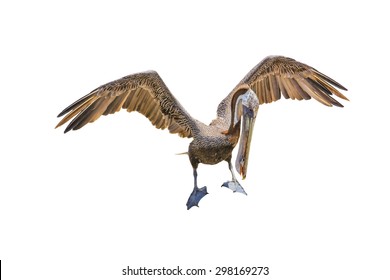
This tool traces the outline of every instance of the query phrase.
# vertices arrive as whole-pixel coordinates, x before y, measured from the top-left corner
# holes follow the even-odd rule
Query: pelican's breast
[[[206,129],[202,129],[200,134],[196,135],[192,141],[189,146],[189,155],[195,159],[199,162],[205,164],[216,164],[230,157],[238,139],[232,135],[228,135],[224,134],[220,128],[214,126],[210,126]]]

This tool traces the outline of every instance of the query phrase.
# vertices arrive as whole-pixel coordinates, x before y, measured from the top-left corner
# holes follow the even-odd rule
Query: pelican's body
[[[156,127],[161,129],[168,128],[171,133],[176,133],[183,137],[193,138],[188,150],[188,155],[193,168],[194,182],[194,188],[187,202],[187,209],[198,205],[199,201],[207,194],[207,187],[198,188],[197,181],[197,168],[199,163],[208,164],[216,164],[222,161],[227,162],[232,175],[232,181],[227,181],[222,185],[234,191],[245,193],[234,174],[231,162],[232,152],[240,139],[239,149],[236,161],[236,169],[244,179],[246,175],[252,131],[259,105],[272,102],[280,99],[282,95],[286,98],[305,100],[313,98],[326,106],[343,106],[330,95],[334,95],[347,100],[335,87],[346,90],[342,85],[309,66],[289,58],[278,56],[269,56],[252,69],[227,97],[222,100],[217,109],[217,118],[207,125],[191,117],[170,92],[156,71],[143,72],[127,76],[99,87],[66,108],[60,113],[59,117],[67,114],[59,123],[57,127],[72,119],[65,131],[76,130],[97,119],[102,115],[112,114],[123,108],[130,112],[137,111],[146,116]]]
[[[215,131],[215,134],[203,135],[205,134],[197,135],[195,136],[193,141],[190,143],[188,153],[190,156],[190,160],[193,165],[201,163],[213,165],[227,159],[231,154],[237,142],[238,138],[236,139],[233,137],[222,134],[222,131],[216,128],[210,131]],[[217,133],[222,135],[215,136]]]

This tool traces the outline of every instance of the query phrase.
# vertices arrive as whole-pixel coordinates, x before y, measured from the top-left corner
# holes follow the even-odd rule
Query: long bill
[[[256,117],[253,111],[245,106],[243,106],[242,124],[239,148],[237,156],[235,165],[237,172],[241,175],[242,179],[245,179],[247,170],[252,134]]]

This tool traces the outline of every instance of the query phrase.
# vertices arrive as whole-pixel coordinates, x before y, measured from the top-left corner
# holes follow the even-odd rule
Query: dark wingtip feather
[[[64,135],[65,134],[71,130],[73,129],[68,125],[64,131]]]
[[[343,90],[348,91],[347,88],[346,88],[342,85],[336,81],[326,75],[322,73],[316,69],[313,68],[318,75],[329,83]]]
[[[91,98],[95,90],[82,97],[67,107],[62,111],[61,111],[57,117],[61,117],[70,111],[77,107],[81,104],[88,100],[90,98]]]
[[[309,77],[305,79],[312,87],[318,90],[318,93],[322,94],[327,100],[329,102],[333,105],[338,107],[342,107],[344,106],[335,99],[331,97],[332,93],[326,88],[319,83]]]
[[[57,118],[63,117],[66,113],[68,113],[71,109],[67,107],[67,108],[60,112],[57,116]]]
[[[67,107],[56,116],[58,117],[56,118],[61,117],[63,116],[67,113],[72,110],[75,106],[76,104],[77,106],[78,101],[77,101],[73,103]]]

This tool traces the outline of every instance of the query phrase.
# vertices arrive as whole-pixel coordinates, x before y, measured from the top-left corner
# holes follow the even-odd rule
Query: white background
[[[205,268],[214,272],[217,266],[270,266],[270,275],[263,279],[390,279],[389,181],[389,98],[388,85],[389,45],[388,41],[390,21],[385,6],[378,1],[328,1],[324,2],[302,1],[87,1],[11,1],[0,5],[1,50],[0,55],[1,102],[0,255],[3,279],[148,279],[120,275],[126,266]],[[247,179],[241,183],[249,194],[245,196],[218,187],[231,176],[225,163],[214,166],[200,165],[199,186],[207,185],[210,194],[200,202],[200,207],[187,211],[185,205],[193,186],[192,169],[187,157],[174,155],[187,150],[189,140],[156,129],[140,114],[123,112],[103,118],[79,131],[62,134],[64,127],[54,130],[59,112],[68,105],[98,86],[131,73],[152,69],[157,70],[175,96],[194,117],[207,123],[214,118],[217,105],[253,66],[270,54],[286,55],[313,66],[347,87],[350,102],[343,101],[345,108],[326,107],[314,101],[302,102],[284,100],[260,107],[253,139]],[[210,272],[205,277],[181,277],[192,279],[216,279]],[[259,277],[239,276],[231,278],[250,279]]]

